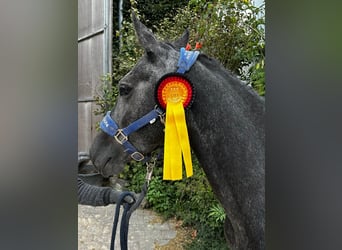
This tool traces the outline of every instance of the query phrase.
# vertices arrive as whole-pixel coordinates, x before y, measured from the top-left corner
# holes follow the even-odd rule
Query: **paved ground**
[[[110,247],[111,233],[115,209],[115,205],[109,205],[105,207],[95,207],[80,205],[78,205],[78,250],[108,250]],[[154,249],[156,245],[160,246],[165,245],[172,239],[176,237],[177,233],[175,229],[175,222],[164,221],[152,211],[144,209],[138,209],[131,215],[130,222],[128,240],[128,250],[150,250]],[[117,230],[115,249],[120,249],[119,236],[119,230]]]

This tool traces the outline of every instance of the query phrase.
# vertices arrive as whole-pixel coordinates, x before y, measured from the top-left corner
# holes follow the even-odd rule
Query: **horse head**
[[[175,72],[179,55],[179,49],[186,46],[189,38],[189,32],[186,30],[179,39],[171,43],[158,41],[152,32],[136,18],[134,14],[132,18],[137,37],[140,44],[143,48],[145,53],[132,70],[121,79],[118,84],[119,94],[115,106],[110,114],[111,119],[116,122],[118,128],[124,128],[154,109],[156,105],[154,94],[157,81],[164,75],[171,72]],[[124,164],[131,160],[130,154],[125,152],[125,148],[112,137],[102,131],[95,137],[90,150],[90,155],[95,166],[103,176],[107,177],[118,174],[123,170]],[[136,148],[139,153],[146,154],[163,145],[164,134],[163,129],[163,124],[158,120],[152,124],[148,124],[142,128],[137,132],[132,133],[129,137],[129,142]]]

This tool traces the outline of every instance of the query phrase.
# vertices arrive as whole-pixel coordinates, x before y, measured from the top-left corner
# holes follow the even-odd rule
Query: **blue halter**
[[[128,136],[132,133],[149,124],[153,124],[159,117],[162,121],[164,118],[165,112],[157,106],[154,109],[139,119],[133,122],[125,128],[120,129],[116,122],[111,118],[111,111],[108,111],[103,119],[100,124],[100,128],[106,133],[111,136],[114,137],[117,142],[124,147],[124,151],[129,154],[136,161],[141,161],[145,158],[143,154],[138,151],[128,140]],[[197,59],[200,51],[186,51],[185,48],[180,48],[180,55],[177,67],[178,67],[177,73],[183,74],[190,69]]]
[[[164,111],[157,107],[151,111],[147,114],[139,119],[135,121],[126,127],[122,129],[119,128],[116,122],[110,117],[111,111],[108,111],[106,115],[103,119],[100,124],[101,129],[110,136],[114,137],[117,142],[122,145],[125,149],[124,151],[128,153],[133,159],[137,161],[141,161],[145,158],[144,155],[137,151],[135,147],[128,141],[128,136],[132,133],[138,130],[148,124],[153,124],[158,117],[162,118]]]

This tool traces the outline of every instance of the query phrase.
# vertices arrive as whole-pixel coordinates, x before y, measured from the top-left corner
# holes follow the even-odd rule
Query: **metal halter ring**
[[[130,155],[132,159],[133,158],[135,161],[139,161],[138,162],[143,160],[145,158],[144,155],[137,151],[135,152],[134,152]]]
[[[114,136],[115,140],[120,144],[122,145],[122,144],[128,140],[128,138],[124,132],[123,133],[122,129],[118,129],[115,135]]]

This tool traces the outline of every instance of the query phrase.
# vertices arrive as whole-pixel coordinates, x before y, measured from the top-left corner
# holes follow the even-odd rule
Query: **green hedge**
[[[191,226],[196,228],[198,233],[196,239],[188,246],[188,249],[226,249],[226,245],[223,233],[223,223],[225,218],[225,214],[223,209],[215,197],[204,173],[195,156],[193,154],[193,167],[194,175],[189,178],[185,178],[179,181],[166,181],[162,180],[162,163],[158,163],[154,169],[153,176],[148,189],[147,198],[147,205],[165,217],[165,219],[172,217],[182,220],[185,226]],[[129,180],[129,184],[128,189],[139,193],[141,190],[141,185],[145,182],[146,167],[140,163],[132,163],[127,165],[119,177],[123,179]]]

